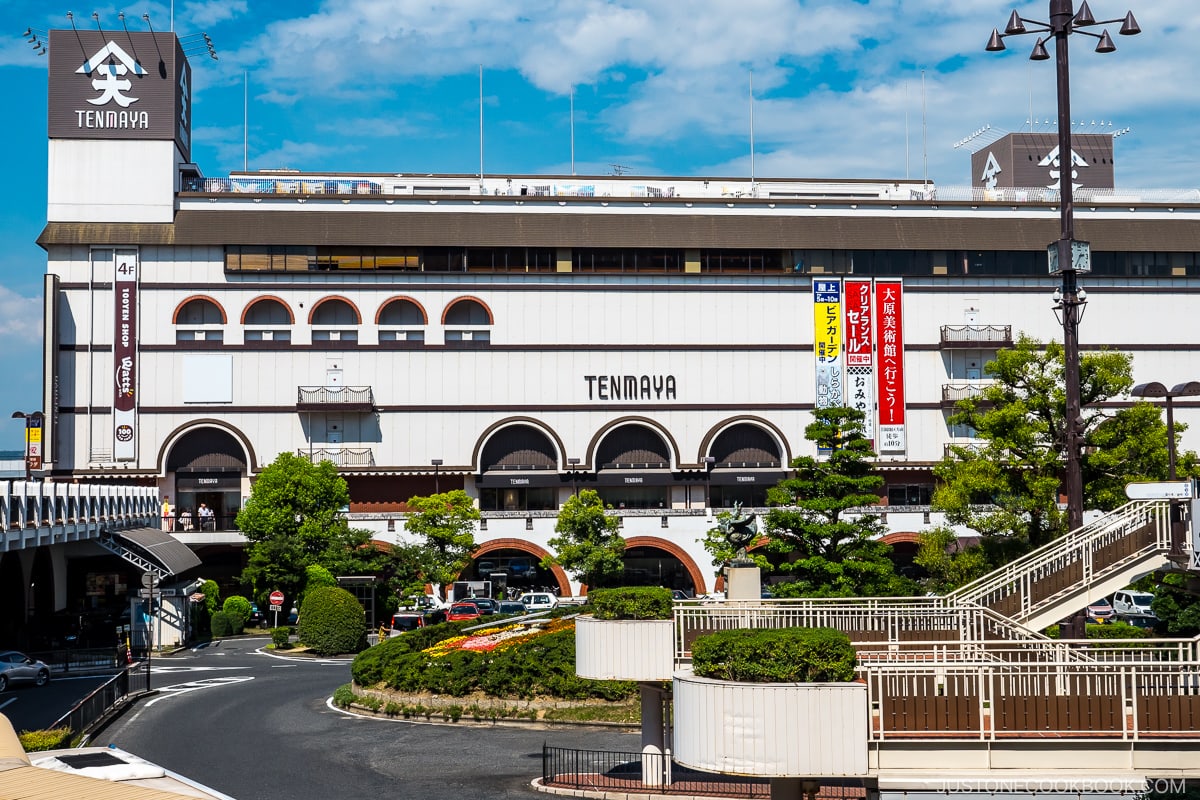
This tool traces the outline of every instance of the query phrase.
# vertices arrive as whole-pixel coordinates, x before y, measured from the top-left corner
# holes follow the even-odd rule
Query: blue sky
[[[484,169],[490,173],[570,173],[584,174],[612,174],[615,164],[634,174],[749,176],[751,169],[750,87],[753,83],[754,173],[757,177],[929,178],[943,185],[968,185],[969,149],[953,145],[988,125],[990,135],[1046,125],[1055,115],[1054,61],[1029,62],[1033,36],[1009,40],[1009,52],[993,55],[983,50],[992,27],[1003,28],[1013,7],[1025,18],[1046,20],[1047,0],[1009,5],[1000,0],[444,0],[185,0],[76,8],[76,24],[118,27],[118,10],[139,30],[146,13],[157,30],[173,28],[181,36],[207,31],[220,57],[194,56],[194,159],[210,177],[238,170],[286,167],[308,171],[478,172],[480,67],[483,71]],[[1200,158],[1194,145],[1200,98],[1192,82],[1200,70],[1200,19],[1193,0],[1093,0],[1096,19],[1119,18],[1132,9],[1144,32],[1138,37],[1114,37],[1117,53],[1093,54],[1094,40],[1075,35],[1071,41],[1073,117],[1088,131],[1130,129],[1116,141],[1117,186],[1148,188],[1200,186]],[[0,449],[20,446],[21,430],[9,411],[41,408],[41,288],[46,256],[34,243],[46,220],[46,63],[20,34],[26,29],[67,28],[66,11],[42,0],[0,0],[0,84],[8,111],[2,167],[9,186],[0,220],[0,370]]]

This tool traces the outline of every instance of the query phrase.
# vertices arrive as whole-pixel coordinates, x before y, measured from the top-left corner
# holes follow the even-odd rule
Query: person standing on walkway
[[[171,505],[169,496],[164,496],[162,504],[162,531],[172,531],[174,528],[174,513]]]

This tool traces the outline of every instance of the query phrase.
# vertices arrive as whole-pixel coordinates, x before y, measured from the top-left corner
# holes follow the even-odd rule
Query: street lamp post
[[[1177,477],[1176,464],[1176,444],[1173,411],[1173,398],[1200,396],[1200,381],[1189,381],[1177,384],[1170,389],[1160,382],[1152,382],[1137,384],[1130,392],[1132,396],[1144,398],[1161,398],[1165,399],[1168,455],[1168,480],[1175,481]],[[1168,559],[1177,564],[1187,564],[1188,558],[1184,551],[1183,506],[1178,500],[1170,500],[1170,529],[1171,539]]]
[[[1064,443],[1066,454],[1066,485],[1069,527],[1072,531],[1082,526],[1083,500],[1081,465],[1081,427],[1080,366],[1078,328],[1087,295],[1078,286],[1078,272],[1090,271],[1090,251],[1088,243],[1074,240],[1073,192],[1074,156],[1071,145],[1071,130],[1068,39],[1071,34],[1078,33],[1099,39],[1095,52],[1108,53],[1117,49],[1107,31],[1096,34],[1084,28],[1121,22],[1120,35],[1134,35],[1141,32],[1131,11],[1122,19],[1096,21],[1085,0],[1077,13],[1073,9],[1073,0],[1049,0],[1049,23],[1024,19],[1014,9],[1003,34],[994,29],[985,49],[991,53],[1006,50],[1003,38],[1031,33],[1039,34],[1030,57],[1034,62],[1049,59],[1044,43],[1055,39],[1058,118],[1058,154],[1060,205],[1060,238],[1050,246],[1051,271],[1061,273],[1061,288],[1056,294],[1056,310],[1060,310],[1064,334],[1064,377],[1066,396]]]
[[[578,475],[578,466],[580,463],[581,459],[577,457],[567,459],[572,481],[572,491],[574,497],[578,495],[577,485]]]
[[[434,466],[435,472],[435,493],[440,495],[440,466],[444,463],[442,459],[431,459],[431,465]]]
[[[714,456],[704,456],[701,460],[705,467],[705,509],[711,508],[711,472],[716,460]]]

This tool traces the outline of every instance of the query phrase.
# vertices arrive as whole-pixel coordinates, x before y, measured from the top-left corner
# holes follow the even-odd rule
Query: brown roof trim
[[[714,215],[509,213],[361,211],[219,209],[210,211],[186,210],[178,212],[174,225],[151,223],[48,223],[37,242],[41,245],[125,244],[130,245],[244,245],[385,246],[714,248],[988,250],[1040,251],[1059,235],[1058,217],[995,217],[818,215]],[[1200,219],[1090,219],[1085,215],[1076,219],[1076,236],[1090,241],[1096,251],[1196,251],[1200,245]]]

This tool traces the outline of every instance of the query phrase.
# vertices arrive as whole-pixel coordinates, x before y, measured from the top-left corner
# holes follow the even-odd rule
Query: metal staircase
[[[1167,501],[1134,501],[1054,541],[1047,544],[947,595],[947,599],[955,603],[976,604],[990,609],[1031,630],[1040,630],[1125,586],[1140,577],[1168,565],[1167,555],[1170,546],[1169,505]]]

